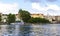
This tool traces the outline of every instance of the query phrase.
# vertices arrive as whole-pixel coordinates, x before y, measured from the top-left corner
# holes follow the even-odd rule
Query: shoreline
[[[36,25],[36,24],[40,25],[51,24],[60,24],[60,23],[23,23],[26,24],[32,24]],[[8,25],[10,24],[4,23],[0,23],[0,25]]]

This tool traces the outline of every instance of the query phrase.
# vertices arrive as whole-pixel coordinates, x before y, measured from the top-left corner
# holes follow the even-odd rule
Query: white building
[[[6,22],[7,18],[7,14],[2,14],[2,22]]]

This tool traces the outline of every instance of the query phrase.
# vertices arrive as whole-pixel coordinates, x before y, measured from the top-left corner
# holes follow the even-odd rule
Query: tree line
[[[16,16],[15,18],[15,14],[11,14],[11,13],[6,16],[8,17],[4,19],[6,19],[6,22],[8,22],[8,24],[15,22]],[[4,22],[3,23],[2,20],[5,21],[1,18],[3,18],[1,14],[0,15],[0,24],[2,22],[3,24]]]
[[[35,18],[31,17],[29,12],[25,10],[20,9],[19,11],[19,15],[22,20],[26,23],[50,23],[50,21],[44,18],[39,18],[41,17]]]
[[[23,22],[28,23],[49,23],[49,20],[48,20],[44,18],[35,18],[31,17],[29,11],[24,10],[20,9],[18,12],[19,15],[19,19],[23,20]],[[7,15],[7,20],[5,20],[9,23],[8,24],[15,22],[16,18],[15,14],[11,14],[11,13]],[[0,23],[2,21],[2,17],[0,13]]]

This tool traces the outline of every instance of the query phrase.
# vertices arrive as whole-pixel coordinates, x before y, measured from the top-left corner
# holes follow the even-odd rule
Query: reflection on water
[[[60,36],[60,31],[59,27],[60,29],[60,24],[47,24],[45,25],[31,25],[30,28],[31,28],[30,31],[29,36]],[[26,28],[27,28],[27,27],[26,26]]]
[[[44,25],[0,25],[0,36],[3,36],[1,35],[6,36],[6,35],[9,36],[7,35],[14,36],[60,36],[60,24],[48,24]]]

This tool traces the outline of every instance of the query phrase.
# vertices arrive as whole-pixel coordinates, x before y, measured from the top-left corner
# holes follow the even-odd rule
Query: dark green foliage
[[[9,24],[15,22],[15,17],[16,19],[15,15],[10,13],[7,18],[7,21]]]
[[[31,17],[29,12],[21,9],[19,11],[20,20],[21,18],[24,22],[28,22],[28,21]]]
[[[21,9],[19,11],[20,20],[21,18],[24,22],[29,23],[50,23],[49,20],[48,20],[44,18],[33,18],[31,17],[29,12]]]
[[[44,18],[31,18],[29,21],[29,23],[49,23],[49,20],[48,20]]]
[[[1,13],[0,16],[0,23],[2,19]]]

